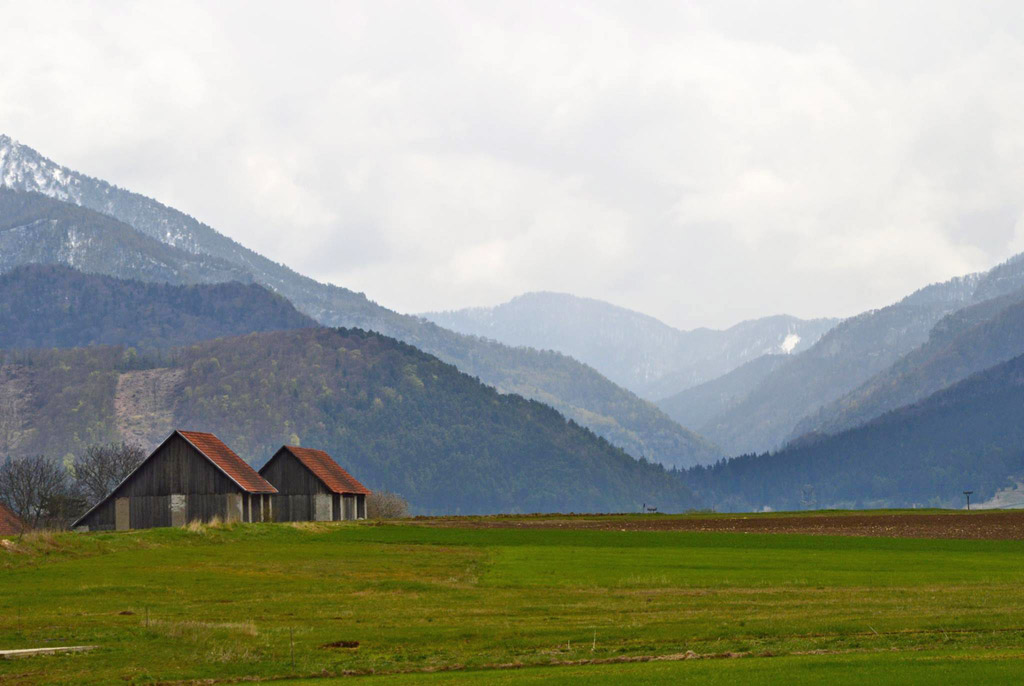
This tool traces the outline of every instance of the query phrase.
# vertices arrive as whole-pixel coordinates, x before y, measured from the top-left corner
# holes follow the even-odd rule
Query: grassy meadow
[[[288,683],[418,684],[477,683],[705,684],[747,683],[933,683],[955,679],[1014,684],[1024,672],[1024,541],[944,540],[702,532],[437,527],[420,524],[337,523],[333,524],[260,524],[108,533],[37,535],[0,545],[0,649],[86,644],[99,646],[93,652],[0,661],[0,684],[68,683],[229,683],[256,677]]]

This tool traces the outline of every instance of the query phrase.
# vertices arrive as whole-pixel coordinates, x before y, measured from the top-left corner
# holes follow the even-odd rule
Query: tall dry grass
[[[209,531],[214,530],[224,530],[229,531],[235,528],[239,523],[234,521],[230,522],[225,522],[221,516],[217,515],[206,522],[201,520],[195,519],[182,526],[182,529],[197,534],[204,534]]]

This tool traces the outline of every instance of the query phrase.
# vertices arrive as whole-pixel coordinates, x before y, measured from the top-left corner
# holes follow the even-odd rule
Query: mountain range
[[[366,331],[317,327],[203,341],[171,352],[155,365],[132,359],[122,345],[0,353],[0,452],[14,456],[43,454],[70,458],[91,445],[130,438],[152,448],[176,426],[214,432],[258,467],[284,442],[328,450],[372,488],[403,493],[416,512],[469,513],[556,511],[637,511],[643,502],[657,502],[668,510],[684,510],[700,504],[677,477],[659,465],[639,461],[541,403],[512,394],[502,394],[435,358],[392,338]]]
[[[818,430],[812,417],[899,362],[901,358],[927,342],[934,328],[943,318],[968,306],[1006,295],[1024,287],[1024,260],[1014,259],[985,273],[955,278],[943,283],[928,286],[887,307],[866,312],[839,323],[806,351],[792,357],[763,376],[750,376],[751,385],[746,388],[734,388],[729,404],[701,423],[691,424],[731,455],[760,452],[777,449],[803,431]],[[659,405],[678,421],[690,421],[695,417],[684,410],[692,404],[688,390],[676,398],[663,401]],[[867,420],[877,415],[860,414],[859,420]],[[937,391],[944,384],[938,383],[929,387]]]
[[[444,327],[460,333],[484,337],[509,345],[554,350],[568,355],[596,369],[614,382],[645,398],[656,401],[724,374],[748,361],[766,354],[795,354],[807,349],[839,321],[834,319],[801,320],[784,314],[740,323],[725,330],[703,328],[687,331],[676,329],[652,317],[601,301],[559,293],[538,292],[524,294],[498,306],[428,313],[422,316]]]
[[[685,482],[717,509],[746,511],[764,508],[785,509],[908,507],[923,506],[962,507],[964,490],[973,490],[978,501],[989,499],[1002,489],[1012,487],[1024,473],[1024,356],[1020,356],[969,377],[914,404],[896,409],[860,426],[832,435],[798,441],[775,453],[743,456],[708,467],[698,467],[686,473]]]
[[[651,317],[603,302],[556,293],[528,293],[496,307],[408,316],[385,309],[356,292],[316,282],[264,258],[170,207],[61,167],[5,137],[0,139],[0,453],[72,455],[95,443],[122,438],[151,442],[179,422],[222,433],[258,462],[276,442],[307,439],[347,455],[379,484],[408,493],[420,511],[488,512],[539,509],[633,509],[638,499],[676,510],[705,504],[724,509],[953,505],[965,488],[984,498],[1024,478],[1024,394],[1024,255],[987,271],[928,286],[886,307],[840,321],[768,317],[726,329],[679,331]]]
[[[833,434],[864,423],[890,410],[914,403],[975,373],[1009,360],[1024,353],[1024,290],[1018,290],[1008,295],[997,297],[964,308],[944,317],[932,328],[927,341],[854,390],[801,421],[791,435],[793,439],[812,433]]]
[[[887,307],[840,321],[824,319],[806,321],[780,316],[745,322],[724,331],[701,329],[683,333],[647,316],[598,301],[551,293],[526,294],[497,307],[430,313],[424,316],[453,329],[515,345],[560,350],[590,364],[610,378],[644,395],[674,386],[681,389],[657,401],[658,406],[681,425],[693,428],[729,455],[772,451],[807,432],[835,432],[870,420],[886,411],[922,398],[988,366],[1009,359],[1020,344],[1005,332],[989,345],[985,345],[986,330],[974,331],[973,363],[939,373],[935,360],[912,380],[906,368],[925,364],[942,345],[967,346],[967,342],[949,343],[959,317],[965,318],[962,328],[991,310],[1001,311],[1003,300],[1024,285],[1024,266],[1020,260],[1012,260],[984,274],[971,275],[928,286]],[[893,390],[896,377],[903,378],[901,389]],[[964,307],[978,306],[974,315]]]
[[[656,406],[615,385],[594,369],[558,353],[515,348],[451,332],[421,318],[395,313],[350,290],[317,282],[253,252],[193,218],[156,201],[68,169],[5,136],[0,136],[0,185],[9,190],[0,197],[0,272],[30,262],[66,264],[90,272],[143,280],[176,283],[208,283],[231,280],[255,282],[290,300],[299,310],[324,325],[373,330],[404,341],[442,359],[504,393],[515,393],[544,402],[630,453],[673,467],[685,467],[712,461],[722,454],[715,446],[664,415]]]

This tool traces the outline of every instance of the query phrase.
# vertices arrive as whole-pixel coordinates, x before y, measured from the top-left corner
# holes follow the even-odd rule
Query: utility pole
[[[973,493],[973,491],[963,491],[963,493],[966,497],[967,503],[967,510],[970,511],[970,497]]]

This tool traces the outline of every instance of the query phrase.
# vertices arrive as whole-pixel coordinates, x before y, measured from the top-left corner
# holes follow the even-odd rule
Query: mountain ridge
[[[803,320],[787,315],[777,315],[741,322],[721,331],[704,327],[684,331],[666,324],[655,317],[596,299],[549,291],[536,291],[522,294],[496,306],[423,313],[422,317],[460,333],[479,336],[510,345],[556,350],[595,368],[614,382],[649,400],[655,401],[717,377],[763,354],[787,354],[805,349],[838,321],[834,319]]]
[[[791,435],[794,440],[807,433],[832,434],[867,422],[895,408],[913,403],[976,373],[1024,353],[1024,290],[972,304],[947,315],[936,323],[925,342],[855,389],[801,421]]]
[[[1009,288],[1024,288],[1024,260],[1011,259],[987,272],[959,277],[925,287],[886,307],[868,311],[845,320],[828,332],[808,350],[795,356],[763,379],[736,404],[721,412],[698,429],[730,454],[757,453],[775,449],[783,444],[801,422],[892,365],[901,357],[924,343],[935,324],[945,316],[975,302],[977,298],[1000,293]]]
[[[114,277],[83,273],[61,265],[27,265],[0,274],[0,348],[71,348],[95,345],[120,345],[147,350],[163,350],[204,340],[264,331],[319,327],[314,320],[298,312],[289,301],[259,285],[228,282],[214,284],[176,285],[120,279]]]
[[[736,457],[709,467],[697,467],[685,473],[685,482],[718,508],[744,510],[768,507],[775,509],[909,507],[913,506],[960,507],[963,490],[974,490],[979,500],[988,499],[1024,473],[1024,354],[970,376],[915,403],[888,412],[860,426],[832,435],[794,442],[778,452]]]
[[[186,283],[209,281],[212,265],[227,265],[224,280],[252,280],[289,299],[299,310],[326,326],[368,329],[402,340],[438,357],[503,392],[541,400],[634,455],[679,468],[712,461],[722,453],[707,440],[678,425],[654,406],[612,383],[591,368],[568,357],[540,351],[514,350],[451,332],[425,320],[393,312],[352,291],[312,280],[253,252],[189,216],[156,201],[71,170],[4,136],[0,138],[0,183],[22,194],[40,193],[72,207],[79,205],[117,221],[156,242],[179,255],[192,255],[206,266],[192,274],[174,274],[174,279]],[[153,280],[166,277],[124,269],[113,275]],[[34,255],[38,252],[22,244],[17,251]],[[55,253],[67,248],[66,243],[52,242]]]

